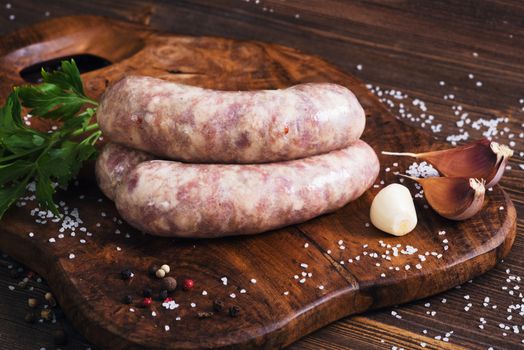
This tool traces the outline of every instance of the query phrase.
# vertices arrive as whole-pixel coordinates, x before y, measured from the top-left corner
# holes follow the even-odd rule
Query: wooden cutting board
[[[419,222],[415,231],[404,237],[387,236],[370,226],[368,215],[371,200],[382,185],[398,181],[392,171],[405,171],[413,160],[380,156],[382,170],[376,185],[359,199],[336,212],[301,224],[255,236],[207,240],[162,239],[141,234],[120,221],[114,206],[96,187],[91,170],[66,192],[59,195],[71,216],[76,211],[81,222],[77,228],[60,230],[63,224],[37,218],[31,198],[23,201],[25,205],[11,209],[1,222],[0,249],[46,278],[65,312],[80,332],[96,345],[105,349],[173,349],[282,347],[319,328],[345,316],[421,298],[441,292],[489,270],[510,250],[516,231],[516,212],[508,196],[498,186],[488,193],[484,210],[472,219],[462,222],[453,222],[442,218],[426,207],[424,199],[415,199]],[[76,55],[83,68],[103,67],[82,75],[89,96],[98,97],[109,84],[130,73],[149,75],[183,83],[218,89],[272,89],[305,82],[334,82],[347,86],[356,93],[367,113],[367,128],[363,137],[375,150],[416,151],[448,147],[433,142],[431,135],[408,126],[394,118],[359,81],[322,60],[285,47],[257,42],[243,42],[211,37],[188,37],[154,32],[146,28],[97,17],[65,17],[45,22],[0,38],[0,94],[4,100],[12,85],[24,83],[20,73],[29,79],[35,76],[32,65],[52,59]],[[143,289],[150,286],[157,295],[160,282],[146,273],[151,265],[168,263],[179,282],[188,276],[196,282],[192,291],[177,290],[171,295],[180,307],[167,311],[157,299],[148,309],[139,306]],[[214,300],[221,300],[227,308],[237,306],[241,309],[238,317],[230,317],[225,310],[203,319],[198,317],[198,312],[211,312]],[[136,274],[129,282],[120,279],[120,270],[130,268]],[[123,305],[122,300],[128,294],[134,297],[133,305]]]

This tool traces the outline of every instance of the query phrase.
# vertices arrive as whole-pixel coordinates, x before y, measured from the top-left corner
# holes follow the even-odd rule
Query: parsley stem
[[[79,136],[81,135],[88,132],[95,131],[99,130],[99,126],[98,123],[94,123],[89,125],[85,128],[76,130],[70,134],[72,138],[73,137]]]
[[[87,99],[83,99],[84,102],[88,104],[90,104],[94,106],[98,106],[99,105],[98,102],[89,98],[85,98]]]

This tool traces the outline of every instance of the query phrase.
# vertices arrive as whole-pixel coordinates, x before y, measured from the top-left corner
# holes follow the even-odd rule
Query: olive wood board
[[[87,339],[102,349],[187,349],[220,348],[236,349],[284,347],[311,332],[341,318],[369,310],[408,302],[442,292],[487,271],[509,252],[516,234],[516,212],[510,199],[498,185],[488,192],[483,211],[471,219],[461,222],[445,220],[427,207],[424,199],[415,199],[419,222],[415,230],[402,238],[386,235],[369,224],[369,208],[374,195],[386,184],[400,181],[392,172],[406,170],[414,160],[380,155],[382,150],[413,152],[450,147],[434,140],[430,134],[404,124],[393,116],[358,80],[321,59],[281,46],[252,41],[237,41],[214,37],[191,37],[155,32],[145,27],[98,17],[83,16],[58,18],[28,27],[0,38],[0,94],[4,101],[12,86],[24,83],[21,75],[40,63],[58,58],[76,56],[79,62],[90,58],[107,63],[82,75],[88,96],[98,98],[108,85],[129,74],[140,74],[203,87],[228,90],[275,89],[306,82],[334,82],[348,87],[357,95],[366,112],[367,126],[363,137],[379,154],[382,170],[374,186],[360,198],[337,211],[301,224],[253,236],[202,240],[157,238],[140,233],[120,221],[114,206],[97,188],[91,164],[76,183],[57,195],[70,213],[75,207],[82,222],[76,230],[59,231],[61,224],[49,220],[42,224],[31,212],[36,205],[30,197],[9,211],[0,223],[0,249],[28,266],[47,280],[67,316]],[[196,286],[188,292],[178,288],[171,296],[180,307],[168,311],[156,297],[150,307],[140,307],[142,289],[150,286],[156,295],[161,282],[146,273],[151,265],[165,263],[171,266],[170,274],[178,279],[193,278]],[[198,318],[198,312],[212,312],[215,299],[223,301],[226,311],[216,312],[208,318]],[[120,271],[126,268],[134,271],[134,277],[126,282],[120,278]],[[229,306],[239,306],[240,312],[237,317],[228,316]],[[132,305],[123,305],[122,300],[127,293],[135,299]],[[416,188],[406,182],[414,194]]]

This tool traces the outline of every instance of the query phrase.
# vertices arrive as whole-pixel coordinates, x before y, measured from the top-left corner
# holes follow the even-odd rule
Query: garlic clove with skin
[[[422,185],[425,197],[429,205],[440,215],[449,219],[458,221],[470,218],[479,212],[482,208],[484,200],[485,191],[484,180],[479,180],[474,178],[452,177],[442,177],[416,178],[400,174],[399,175],[412,179]]]
[[[513,151],[509,147],[485,139],[483,139],[463,146],[445,150],[420,153],[406,153],[384,152],[381,153],[387,155],[408,156],[425,160],[431,164],[442,174],[447,177],[463,177],[485,179],[487,183],[486,188],[491,188],[499,181],[503,174],[509,158],[513,155]]]
[[[370,213],[370,219],[372,224],[381,231],[397,236],[402,236],[412,231],[417,226],[417,216],[412,197],[410,192],[405,186],[395,183],[387,186],[377,193],[371,204]]]

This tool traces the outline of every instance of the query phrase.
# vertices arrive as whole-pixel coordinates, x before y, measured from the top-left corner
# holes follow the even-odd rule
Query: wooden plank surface
[[[58,1],[48,1],[45,5],[30,1],[12,1],[10,8],[1,8],[0,31],[6,33],[18,27],[44,19],[47,10],[50,17],[68,14],[103,14],[136,21],[149,22],[152,27],[192,35],[209,34],[282,43],[324,57],[367,82],[381,87],[381,91],[395,89],[410,96],[401,99],[389,98],[396,105],[391,109],[400,116],[411,113],[415,119],[422,113],[420,106],[413,105],[414,98],[424,101],[429,113],[434,114],[433,125],[442,124],[441,131],[433,134],[441,139],[460,134],[461,114],[467,112],[471,121],[463,127],[473,139],[489,129],[481,123],[500,116],[497,127],[504,142],[514,141],[517,155],[510,164],[512,168],[501,183],[512,196],[520,218],[523,214],[522,169],[518,166],[523,163],[521,138],[523,114],[519,99],[524,98],[522,85],[523,17],[524,9],[521,3],[488,2],[465,4],[461,2],[435,4],[431,2],[370,2],[366,3],[326,1],[320,2],[246,1],[184,2],[114,2],[110,5],[99,1],[73,5]],[[345,320],[327,327],[295,344],[295,348],[363,348],[420,347],[420,342],[438,348],[460,345],[465,348],[516,348],[522,345],[522,330],[516,335],[513,328],[505,331],[504,326],[522,326],[524,322],[519,309],[508,313],[508,306],[522,304],[519,278],[524,274],[522,263],[522,231],[524,221],[518,220],[519,233],[513,250],[507,259],[494,270],[459,289],[396,309],[389,309]],[[6,287],[14,281],[4,277],[0,281],[0,319],[4,320],[0,329],[0,347],[19,349],[49,346],[49,325],[26,326],[22,321],[24,297],[20,291],[12,292]],[[74,338],[69,347],[73,349],[85,347]],[[409,122],[422,128],[421,120],[410,122]],[[490,301],[483,305],[487,296]]]

